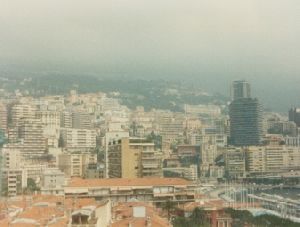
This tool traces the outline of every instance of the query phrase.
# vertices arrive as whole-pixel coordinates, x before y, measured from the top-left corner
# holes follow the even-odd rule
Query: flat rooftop
[[[94,179],[88,179],[74,178],[72,179],[71,179],[67,187],[114,187],[123,186],[127,187],[140,186],[170,186],[168,185],[181,186],[190,185],[193,183],[191,182],[181,178],[136,178],[128,179],[124,178]]]

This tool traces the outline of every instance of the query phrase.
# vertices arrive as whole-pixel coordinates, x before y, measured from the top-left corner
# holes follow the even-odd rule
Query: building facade
[[[257,99],[247,98],[241,98],[235,100],[231,103],[229,107],[230,123],[230,144],[237,146],[246,146],[257,145],[261,144],[262,140],[263,132],[263,126],[262,107]]]
[[[251,96],[251,92],[250,85],[247,81],[241,80],[237,81],[234,81],[231,86],[231,96],[232,100],[235,100],[241,98],[250,98]]]
[[[148,141],[144,139],[136,138],[123,138],[119,140],[111,142],[108,147],[108,173],[109,177],[114,178],[130,178],[145,177],[162,176],[162,158],[161,153],[154,150],[154,143]]]
[[[170,200],[180,203],[184,203],[188,201],[195,201],[196,187],[192,182],[179,178],[143,178],[121,179],[114,178],[108,179],[82,179],[76,178],[71,180],[69,184],[65,188],[65,198],[77,196],[78,197],[87,197],[101,199],[111,199],[112,202],[126,202],[131,201],[134,199],[141,201],[145,201],[157,203],[161,203]]]
[[[94,154],[86,152],[87,153],[65,153],[58,155],[58,168],[65,173],[66,177],[83,177],[87,168],[88,168],[89,164],[96,164],[97,162],[97,154]]]

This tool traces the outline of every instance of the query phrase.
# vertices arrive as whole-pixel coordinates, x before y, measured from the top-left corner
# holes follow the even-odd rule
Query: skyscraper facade
[[[230,121],[230,141],[232,145],[239,146],[244,146],[257,145],[261,144],[263,133],[263,126],[262,107],[257,99],[249,98],[240,98],[232,101],[229,107]]]
[[[230,123],[230,144],[237,146],[244,146],[257,145],[261,144],[262,140],[263,132],[263,120],[262,107],[258,100],[250,97],[250,84],[246,81],[240,80],[242,81],[233,81],[231,89],[232,101],[229,107]]]
[[[251,96],[251,92],[250,85],[247,81],[241,80],[237,81],[235,81],[232,83],[231,90],[231,96],[232,100],[235,100],[241,98],[250,98]]]
[[[0,102],[0,130],[3,130],[1,131],[6,132],[7,130],[7,109],[6,105]]]
[[[298,128],[299,126],[300,128],[300,108],[291,108],[289,111],[289,121],[295,122]]]

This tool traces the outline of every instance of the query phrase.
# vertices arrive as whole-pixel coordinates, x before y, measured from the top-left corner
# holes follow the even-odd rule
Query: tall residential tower
[[[251,92],[250,85],[247,81],[241,80],[237,81],[234,81],[231,86],[231,96],[232,100],[235,100],[241,98],[250,98],[251,96]]]
[[[250,97],[250,86],[247,82],[243,81],[238,81],[233,83],[233,87],[240,85],[246,89],[245,92],[242,88],[241,90],[237,89],[233,97],[235,97],[229,106],[230,124],[230,144],[237,146],[244,146],[257,145],[261,144],[262,140],[263,132],[263,120],[262,107],[258,100]]]

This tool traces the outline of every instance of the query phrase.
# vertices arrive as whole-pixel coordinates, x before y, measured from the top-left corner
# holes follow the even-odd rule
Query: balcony
[[[156,169],[160,167],[160,165],[156,163],[151,163],[153,164],[149,163],[143,163],[142,165],[144,169],[154,169],[152,168]]]

